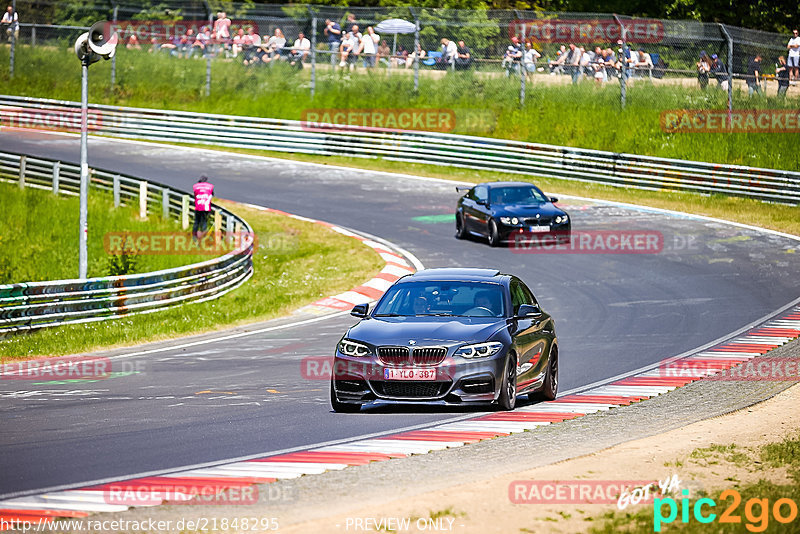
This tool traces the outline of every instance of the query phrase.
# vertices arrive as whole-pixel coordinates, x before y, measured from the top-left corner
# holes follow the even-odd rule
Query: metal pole
[[[15,16],[17,19],[16,24],[18,24],[18,16],[16,8],[16,0],[12,0],[12,7],[11,34],[10,57],[10,63],[9,70],[10,78],[14,78],[15,60],[15,48],[16,42],[15,21]]]
[[[89,62],[88,57],[82,61],[81,102],[81,138],[80,155],[81,159],[80,174],[80,207],[79,230],[79,279],[86,279],[88,266],[87,240],[88,236],[88,224],[87,220],[88,210],[88,147],[88,70]]]
[[[206,71],[205,96],[210,96],[211,86],[211,57],[205,49],[206,57],[207,62]],[[213,13],[211,8],[208,2],[205,0],[203,2],[205,5],[207,10],[209,23],[209,27],[213,29]],[[207,42],[206,46],[209,46]]]
[[[310,7],[309,8],[312,16],[311,27],[312,25],[311,34],[311,68],[310,91],[311,98],[313,99],[315,95],[316,68],[317,28],[317,20],[316,15]],[[302,63],[302,55],[301,57],[301,65]]]
[[[620,100],[621,108],[625,110],[626,103],[627,81],[627,77],[628,67],[627,58],[623,59],[622,56],[619,60],[621,65],[620,80]],[[613,16],[620,27],[620,34],[623,45],[622,43],[623,50],[627,42],[626,35],[626,29],[619,17],[615,13]],[[623,58],[624,56],[624,49],[623,51]]]
[[[115,85],[116,75],[116,63],[117,57],[115,53],[111,60],[111,71],[110,88],[112,92]],[[113,26],[116,30],[116,25],[118,17],[118,5],[114,1],[113,3],[114,7],[113,12]]]
[[[523,24],[521,47],[522,55],[519,59],[520,88],[520,107],[524,106],[526,97],[526,80],[525,63],[524,61],[526,52],[527,52],[525,43],[526,41],[526,28]],[[519,15],[517,10],[514,11]],[[518,20],[525,20],[521,18]]]
[[[420,27],[420,23],[415,11],[413,8],[409,7],[411,14],[415,21],[415,41],[414,52],[415,56],[414,63],[414,92],[418,94],[419,88],[419,67],[420,59],[419,55],[420,45],[419,37]]]
[[[719,24],[720,29],[728,44],[728,73],[728,127],[732,129],[732,95],[733,73],[733,40],[723,24]]]

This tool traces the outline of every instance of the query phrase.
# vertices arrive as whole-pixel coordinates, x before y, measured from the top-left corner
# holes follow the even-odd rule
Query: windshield
[[[490,204],[521,204],[525,205],[534,204],[538,204],[548,202],[548,200],[535,188],[527,186],[514,186],[508,187],[492,188],[490,192]]]
[[[456,316],[479,317],[503,317],[505,308],[502,286],[496,283],[447,281],[421,281],[398,284],[390,288],[377,305],[374,312],[374,317],[387,316]]]

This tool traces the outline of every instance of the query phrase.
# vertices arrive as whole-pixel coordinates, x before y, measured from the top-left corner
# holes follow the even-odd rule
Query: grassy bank
[[[76,196],[54,196],[51,192],[30,188],[20,189],[14,184],[0,183],[0,195],[4,215],[0,219],[0,284],[34,281],[76,278],[78,274],[79,200]],[[180,230],[180,225],[174,221],[151,215],[148,220],[138,219],[138,207],[126,206],[115,208],[110,194],[93,190],[88,199],[89,232],[87,245],[88,253],[88,277],[94,277],[121,274],[118,270],[123,267],[128,274],[155,271],[208,260],[208,255],[136,255],[133,265],[121,266],[118,255],[110,255],[104,248],[104,236],[129,232],[174,232]]]
[[[391,77],[379,72],[343,77],[320,67],[314,100],[309,96],[309,68],[298,73],[279,63],[275,68],[245,68],[239,63],[223,60],[213,62],[211,96],[204,97],[206,61],[175,58],[122,49],[117,58],[117,86],[109,88],[110,62],[101,62],[92,66],[90,77],[91,100],[98,103],[292,119],[302,119],[304,110],[331,108],[440,108],[456,110],[456,133],[468,133],[562,145],[706,161],[799,170],[800,162],[795,155],[795,133],[667,133],[661,130],[660,112],[673,109],[723,109],[727,98],[721,91],[653,84],[639,79],[628,88],[626,109],[620,109],[618,84],[613,82],[597,88],[591,81],[574,86],[554,83],[551,76],[538,75],[528,88],[525,107],[519,107],[519,81],[469,72],[440,75],[423,71],[418,95],[413,93],[413,80],[406,72]],[[71,51],[21,46],[17,55],[17,76],[11,81],[5,69],[0,70],[0,93],[78,100],[80,95],[80,66]],[[783,101],[770,97],[749,99],[744,93],[735,92],[736,108],[798,108],[797,92],[792,88],[789,98]],[[8,63],[8,49],[0,47],[0,65]],[[481,117],[475,121],[460,121],[466,117]]]
[[[60,355],[171,338],[181,335],[204,332],[284,315],[301,306],[328,295],[347,290],[372,277],[384,265],[379,256],[358,241],[318,225],[256,210],[233,203],[221,201],[222,205],[241,216],[250,223],[258,237],[259,246],[253,258],[254,275],[245,285],[215,300],[173,308],[153,314],[137,315],[112,321],[47,329],[28,335],[22,335],[0,342],[4,359],[18,359],[41,355]]]

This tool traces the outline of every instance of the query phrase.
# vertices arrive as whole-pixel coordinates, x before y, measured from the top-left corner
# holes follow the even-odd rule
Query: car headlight
[[[343,355],[354,357],[364,357],[370,355],[370,349],[366,345],[352,341],[343,339],[339,342],[338,349]]]
[[[503,347],[503,343],[494,341],[496,342],[489,342],[467,345],[460,348],[455,352],[455,355],[470,359],[473,358],[483,358],[491,356],[498,353]]]
[[[517,217],[500,217],[500,220],[502,224],[515,226],[519,225],[520,221]]]
[[[568,217],[565,213],[565,215],[560,215],[555,217],[554,221],[556,224],[560,224],[565,223],[568,221]]]

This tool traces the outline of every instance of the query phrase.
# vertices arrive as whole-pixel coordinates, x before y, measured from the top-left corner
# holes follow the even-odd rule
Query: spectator
[[[355,15],[349,12],[346,17],[346,21],[344,26],[344,30],[351,33],[361,35],[359,31],[359,25],[356,20]]]
[[[217,12],[217,19],[213,25],[213,32],[216,33],[217,37],[221,43],[226,44],[230,43],[231,36],[230,29],[232,22],[227,16],[225,12]]]
[[[126,43],[126,49],[130,49],[128,50],[134,49],[141,50],[141,46],[139,42],[138,38],[136,34],[131,34],[129,38]]]
[[[337,52],[338,52],[340,47],[342,34],[341,28],[339,24],[328,19],[325,22],[326,25],[323,31],[325,35],[330,53],[330,60],[332,68],[335,65]]]
[[[530,41],[525,44],[526,48],[523,57],[523,63],[524,71],[528,77],[532,76],[536,71],[536,64],[538,59],[541,58],[541,54],[535,49]]]
[[[698,73],[697,77],[701,90],[706,90],[709,80],[709,74],[712,69],[712,62],[704,50],[700,52],[699,60],[696,65]]]
[[[379,45],[377,51],[377,60],[379,64],[383,64],[390,67],[391,55],[392,55],[391,50],[386,40],[382,40]]]
[[[651,55],[640,48],[637,52],[633,52],[632,55],[635,57],[633,65],[636,70],[642,75],[646,72],[648,77],[652,77],[652,70],[654,66]]]
[[[793,36],[789,41],[787,45],[788,57],[787,65],[790,70],[790,83],[795,85],[800,77],[800,37],[797,29],[793,29]]]
[[[212,43],[210,30],[207,27],[203,27],[198,33],[192,46],[192,53],[196,51],[200,52],[204,56],[206,56],[212,52],[213,43]]]
[[[14,41],[18,41],[19,37],[19,25],[18,12],[15,12],[13,6],[9,5],[6,11],[3,15],[2,19],[0,19],[0,27],[2,27],[5,35],[9,42]]]
[[[599,85],[607,79],[606,75],[605,66],[605,61],[604,52],[600,46],[596,47],[592,61],[593,73],[593,77],[597,83]]]
[[[790,84],[789,75],[789,70],[787,66],[786,58],[783,56],[779,56],[776,66],[776,76],[778,83],[777,95],[781,97],[785,96],[787,90]]]
[[[756,54],[749,62],[746,82],[748,87],[748,95],[751,96],[755,93],[761,94],[761,78],[763,74],[761,64],[762,58],[760,54]]]
[[[564,73],[564,66],[566,62],[566,45],[561,45],[559,50],[557,53],[557,58],[554,60],[550,60],[548,63],[551,75],[562,74]]]
[[[192,47],[195,40],[195,36],[193,28],[189,28],[186,32],[180,39],[179,43],[178,48],[179,53],[186,57],[191,57]]]
[[[361,37],[358,50],[358,54],[363,58],[363,64],[365,68],[371,68],[375,66],[377,54],[377,46],[381,37],[377,34],[376,34],[372,26],[368,26],[365,34]]]
[[[290,66],[295,66],[299,69],[303,69],[303,64],[310,52],[311,47],[311,43],[305,36],[303,32],[300,32],[297,39],[295,41],[289,55]]]
[[[243,43],[244,43],[243,65],[251,65],[261,61],[263,52],[260,48],[261,44],[261,38],[255,31],[253,27],[249,27]]]
[[[717,54],[712,54],[711,58],[712,60],[712,70],[718,82],[720,89],[724,91],[728,90],[730,81],[728,73],[726,68],[723,62],[719,58]]]
[[[408,68],[412,67],[415,61],[419,61],[426,56],[426,52],[422,49],[420,44],[417,44],[414,52],[408,55],[406,60],[405,67]]]
[[[619,71],[621,64],[617,59],[612,49],[609,47],[604,50],[604,64],[606,72],[606,82],[609,78],[620,77]]]
[[[440,42],[441,44],[441,50],[442,54],[440,59],[437,60],[437,68],[444,70],[455,66],[455,60],[457,56],[457,44],[453,41],[443,37]]]
[[[472,61],[471,52],[463,40],[460,40],[457,47],[455,61],[455,68],[458,70],[465,70],[471,67]]]
[[[399,45],[395,55],[392,59],[393,65],[397,67],[404,66],[409,56],[409,54],[402,44]]]
[[[268,40],[265,46],[265,52],[261,58],[264,63],[269,63],[280,58],[286,43],[286,39],[281,29],[280,28],[276,28],[273,35]]]
[[[637,52],[631,50],[629,46],[621,39],[617,40],[618,50],[618,61],[621,74],[627,79],[632,77],[634,70],[634,65],[638,60],[638,56]]]
[[[195,215],[192,234],[195,241],[201,241],[204,235],[207,230],[208,218],[211,208],[211,204],[214,192],[214,186],[209,182],[207,177],[204,175],[199,178],[197,182],[193,187],[195,206]]]
[[[577,84],[580,76],[580,62],[582,57],[582,53],[573,43],[569,43],[569,52],[566,52],[564,64],[561,68],[566,68],[571,76],[573,84]]]
[[[339,66],[342,67],[349,65],[350,70],[353,70],[358,57],[358,50],[360,43],[361,34],[355,34],[351,31],[347,31],[344,38],[341,43],[340,48],[340,61]]]
[[[504,55],[501,65],[506,70],[506,77],[510,76],[512,72],[517,73],[519,72],[520,65],[523,53],[519,40],[515,35],[511,39],[511,45],[508,46]]]
[[[593,54],[591,51],[587,51],[584,47],[580,47],[579,49],[581,56],[579,62],[579,68],[580,66],[579,75],[583,74],[587,76],[592,76],[593,72],[592,65],[593,58]]]
[[[245,46],[246,40],[246,36],[243,28],[239,28],[236,34],[233,38],[232,42],[231,53],[233,57],[237,57],[241,53]]]

